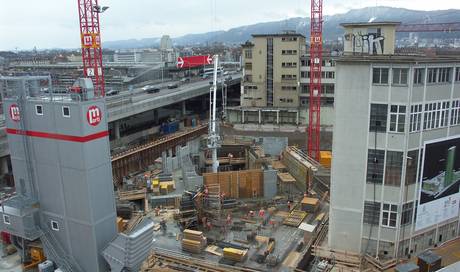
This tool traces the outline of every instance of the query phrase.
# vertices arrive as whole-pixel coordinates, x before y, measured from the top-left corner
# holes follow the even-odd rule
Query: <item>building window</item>
[[[383,150],[369,149],[368,151],[367,172],[367,182],[372,183],[382,183],[383,179],[384,161],[385,155],[385,151]]]
[[[282,75],[281,79],[284,80],[295,80],[297,79],[297,75]]]
[[[64,106],[63,108],[62,106],[62,111],[63,117],[70,117],[70,108],[68,106]]]
[[[3,220],[4,224],[10,225],[11,224],[9,215],[4,214],[3,216]]]
[[[406,159],[406,173],[405,184],[408,185],[415,184],[416,182],[417,170],[418,154],[419,150],[411,150],[413,151],[408,151]]]
[[[388,84],[389,70],[388,68],[373,68],[373,84]]]
[[[278,100],[282,103],[293,103],[293,99],[287,98],[281,98]]]
[[[451,117],[451,125],[459,125],[460,123],[460,100],[454,100],[453,102],[452,100]]]
[[[414,84],[418,85],[423,84],[424,84],[424,80],[425,68],[416,68],[414,71]]]
[[[283,62],[282,65],[283,68],[295,68],[297,67],[297,63],[295,62]]]
[[[451,68],[429,68],[428,71],[428,83],[446,83],[450,82],[450,80]]]
[[[425,104],[424,126],[423,127],[425,130],[441,128],[442,127],[446,127],[448,124],[448,115],[450,104],[450,102],[446,101],[442,101],[444,102],[437,102],[429,103]]]
[[[460,81],[460,67],[457,67],[455,71],[456,71],[455,74],[455,81],[458,81],[456,82]]]
[[[450,82],[451,68],[439,68],[439,75],[438,82],[441,83],[448,83]]]
[[[282,41],[285,42],[297,41],[297,37],[282,37]]]
[[[398,209],[397,205],[384,203],[383,205],[382,214],[382,226],[391,227],[396,227],[397,219],[397,209]]]
[[[321,92],[325,94],[334,94],[334,88],[335,90],[334,84],[323,84],[322,86],[322,90]]]
[[[410,132],[416,132],[420,131],[421,127],[422,115],[423,109],[423,105],[421,104],[417,104],[415,105],[411,105],[410,122]]]
[[[393,79],[392,84],[397,85],[407,85],[408,71],[408,69],[406,68],[395,68],[392,70],[393,74]]]
[[[371,104],[370,115],[370,124],[369,131],[374,132],[386,132],[387,117],[388,105],[384,104]]]
[[[41,105],[35,105],[36,114],[39,115],[43,115],[43,106]]]
[[[245,69],[248,70],[252,70],[252,62],[246,62],[245,65]]]
[[[402,105],[391,105],[390,110],[390,122],[389,131],[392,132],[397,132],[404,133],[405,121],[406,106]]]
[[[253,80],[253,76],[251,75],[245,75],[244,77],[244,81],[247,82],[252,82]]]
[[[297,50],[282,50],[282,55],[297,55]]]
[[[55,221],[51,220],[51,226],[52,230],[57,231],[59,231],[59,225],[57,221]]]
[[[364,206],[363,223],[372,225],[376,225],[379,223],[380,219],[380,209],[381,205],[379,202],[365,201]]]
[[[250,85],[246,85],[245,87],[244,85],[244,90],[247,91],[251,91],[256,90],[259,88],[256,86]]]
[[[402,152],[394,151],[387,151],[386,157],[385,178],[385,185],[396,186],[400,186],[401,177],[402,171],[403,158],[403,154]]]
[[[252,50],[245,50],[244,54],[245,52],[245,58],[248,59],[252,59]]]
[[[296,91],[297,89],[297,87],[295,86],[283,86],[280,88],[284,91]]]
[[[301,78],[309,78],[309,72],[303,71],[301,71]]]
[[[403,205],[401,216],[401,225],[407,225],[411,223],[413,212],[413,202],[409,202],[404,204]]]

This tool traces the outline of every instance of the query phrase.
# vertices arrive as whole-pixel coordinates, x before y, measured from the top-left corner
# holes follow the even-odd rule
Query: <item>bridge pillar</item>
[[[116,121],[112,124],[114,124],[113,128],[114,132],[114,135],[115,139],[120,139],[121,135],[120,134],[120,121],[118,121],[120,120]]]
[[[156,125],[160,125],[158,124],[159,120],[159,114],[158,109],[154,109],[153,112],[153,120]]]
[[[7,174],[9,172],[8,163],[8,156],[6,156],[1,158],[0,159],[0,175]]]
[[[246,111],[242,110],[242,116],[241,123],[244,124],[245,122],[245,112]]]
[[[185,117],[187,113],[186,106],[186,101],[183,101],[182,104],[182,117]]]
[[[261,124],[262,122],[261,114],[261,110],[259,108],[258,115],[258,120],[259,122],[257,123]]]
[[[279,121],[280,114],[280,112],[278,109],[276,112],[276,121],[278,125],[279,123],[280,119]]]

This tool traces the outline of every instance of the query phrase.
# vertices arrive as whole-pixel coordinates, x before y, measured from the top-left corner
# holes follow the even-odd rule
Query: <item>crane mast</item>
[[[81,44],[84,76],[92,79],[96,96],[105,96],[105,83],[102,62],[102,53],[100,33],[100,25],[99,14],[102,12],[97,0],[78,0],[80,31]]]
[[[322,25],[323,21],[322,14],[322,8],[323,4],[322,0],[311,0],[311,13],[310,36],[310,78],[309,89],[310,95],[309,102],[309,114],[308,137],[308,155],[319,162],[320,150],[320,122],[321,100],[321,87],[322,65]]]
[[[212,155],[212,172],[217,174],[219,163],[217,156],[217,149],[219,146],[219,142],[220,138],[217,131],[217,92],[218,76],[219,56],[214,54],[213,59],[214,64],[213,77],[213,84],[211,88],[210,101],[211,104],[210,111],[209,134],[208,139],[208,148],[211,149]]]

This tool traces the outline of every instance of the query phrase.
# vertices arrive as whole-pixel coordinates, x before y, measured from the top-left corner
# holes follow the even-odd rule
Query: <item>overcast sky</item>
[[[233,27],[261,22],[286,19],[292,17],[309,16],[309,1],[304,0],[155,0],[99,0],[99,5],[111,7],[102,16],[101,20],[102,28],[102,40],[108,41],[135,38],[159,37],[165,33],[175,37],[190,33],[199,33],[216,30],[226,30]],[[39,49],[48,48],[79,48],[79,29],[77,11],[77,0],[18,0],[12,1],[0,0],[0,50],[30,49],[35,46]],[[328,15],[345,12],[353,8],[372,6],[389,6],[425,10],[460,8],[460,2],[456,0],[438,0],[434,1],[422,0],[324,0],[324,13]]]

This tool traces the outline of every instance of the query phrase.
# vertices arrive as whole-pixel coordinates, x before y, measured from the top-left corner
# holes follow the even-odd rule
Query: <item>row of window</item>
[[[252,62],[246,62],[244,68],[247,70],[252,70]]]
[[[427,84],[442,84],[451,82],[451,78],[452,72],[454,68],[450,67],[435,67],[426,69],[424,68],[416,68],[414,71],[414,75],[413,82],[417,85],[425,83],[425,71],[427,71]],[[390,68],[373,68],[372,80],[373,84],[385,85],[389,84],[390,72]],[[403,85],[403,86],[408,84],[408,78],[409,68],[391,68],[392,75],[392,79],[391,84],[396,85]],[[455,81],[460,81],[460,67],[455,69],[455,73],[454,78]]]
[[[296,68],[297,66],[297,62],[282,62],[282,67],[285,68]]]
[[[282,103],[293,103],[293,99],[291,98],[281,98],[278,100]]]
[[[297,79],[297,75],[283,74],[281,77],[282,80],[295,80]]]
[[[376,225],[380,223],[381,226],[394,228],[397,224],[398,209],[398,205],[389,203],[385,203],[381,204],[380,202],[365,201],[364,206],[364,211],[363,222],[367,224]],[[400,219],[401,225],[406,225],[410,223],[414,212],[414,206],[413,202],[408,202],[403,205]]]
[[[331,60],[322,60],[322,66],[325,67],[331,67],[335,66],[335,61]],[[301,66],[305,67],[306,65],[307,67],[311,66],[311,60],[309,59],[302,59],[301,62]]]
[[[321,73],[321,77],[325,79],[334,79],[335,77],[335,72],[331,71],[322,71]],[[304,78],[310,78],[310,71],[301,71],[301,77]]]
[[[36,115],[42,116],[44,114],[44,110],[42,105],[35,105],[35,111]],[[63,106],[62,109],[62,113],[63,117],[69,118],[70,116],[70,108],[67,106]]]
[[[282,55],[297,55],[297,50],[282,50]]]
[[[57,221],[51,220],[50,223],[51,229],[55,231],[59,231],[59,225]],[[11,220],[9,215],[3,214],[3,220],[4,224],[9,225],[11,225]]]
[[[442,128],[452,125],[460,125],[460,100],[456,100],[454,101],[443,101],[431,102],[423,104],[413,104],[410,108],[410,115],[409,132],[418,132],[422,130],[428,130]],[[369,131],[374,132],[387,132],[387,127],[388,105],[384,104],[371,104]],[[405,105],[391,105],[389,113],[389,121],[388,132],[405,133],[406,115],[407,110]],[[449,121],[449,110],[451,115]]]
[[[321,93],[324,94],[334,94],[335,90],[335,86],[334,84],[326,83],[321,85]],[[310,91],[310,86],[307,84],[303,84],[302,87],[302,93],[309,93]]]
[[[284,42],[286,42],[297,41],[297,37],[282,37],[281,41],[282,40]]]

